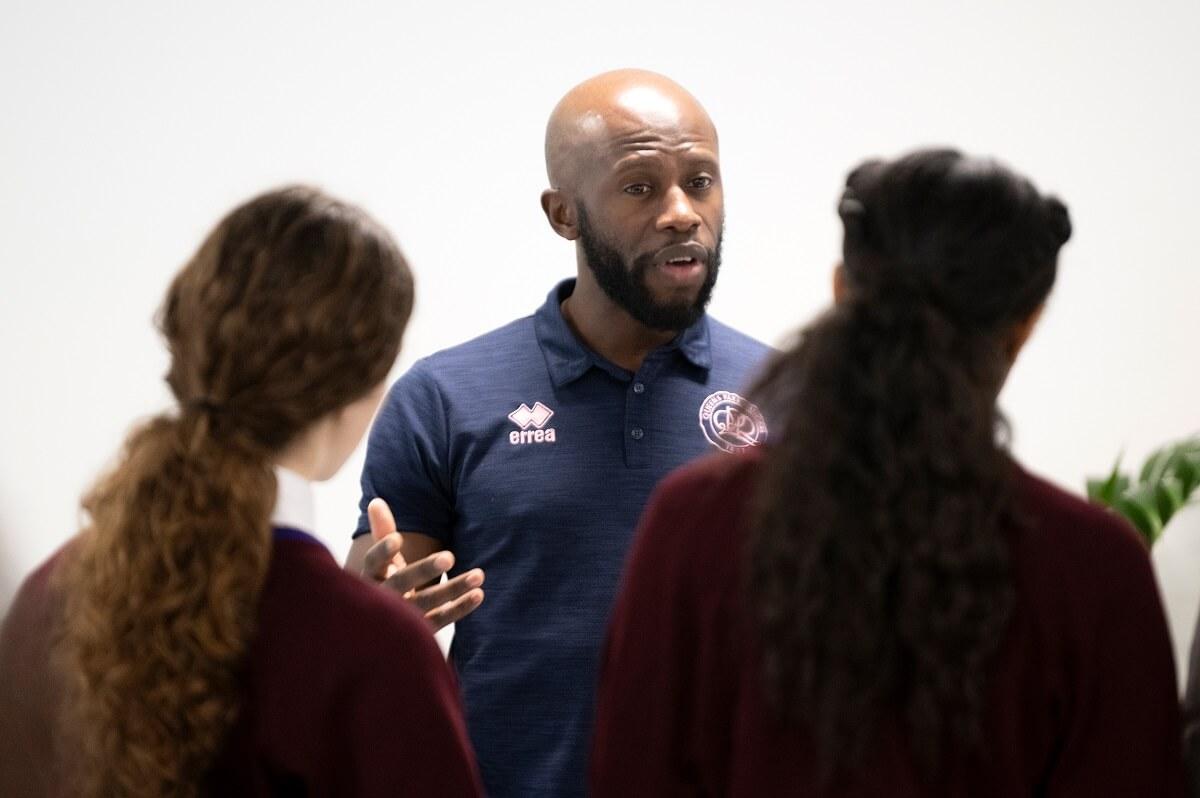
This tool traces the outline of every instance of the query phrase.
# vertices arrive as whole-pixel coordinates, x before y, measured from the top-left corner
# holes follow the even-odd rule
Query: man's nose
[[[656,228],[660,231],[671,230],[679,232],[690,232],[700,225],[702,219],[695,209],[691,199],[681,186],[674,186],[666,194],[664,200],[665,204],[657,221]]]

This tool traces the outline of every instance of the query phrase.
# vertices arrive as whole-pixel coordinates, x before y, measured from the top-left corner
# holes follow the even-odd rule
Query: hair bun
[[[839,216],[842,220],[847,236],[858,241],[866,241],[866,218],[867,214],[866,207],[849,187],[844,192],[837,208]]]
[[[1059,246],[1063,245],[1070,239],[1073,229],[1068,210],[1064,204],[1056,197],[1051,196],[1046,199],[1047,218],[1057,240]]]

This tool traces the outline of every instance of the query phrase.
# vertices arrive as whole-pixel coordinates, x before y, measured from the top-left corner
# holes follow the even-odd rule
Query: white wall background
[[[706,105],[720,128],[727,203],[726,266],[712,306],[715,316],[773,343],[824,305],[840,235],[833,206],[847,170],[864,157],[938,142],[998,155],[1068,201],[1077,231],[1063,258],[1058,294],[1002,398],[1016,429],[1015,450],[1028,464],[1074,490],[1124,450],[1136,461],[1153,446],[1199,429],[1197,189],[1200,184],[1200,4],[1194,0],[1128,3],[1077,0],[788,2],[422,3],[77,3],[0,0],[0,573],[0,611],[22,575],[77,529],[77,497],[114,453],[131,421],[166,407],[165,355],[150,320],[170,277],[220,215],[250,194],[287,181],[310,181],[365,206],[394,230],[418,275],[418,306],[397,371],[416,358],[533,311],[556,280],[574,270],[571,247],[549,232],[537,203],[544,181],[540,140],[546,115],[564,90],[595,72],[624,65],[658,69],[688,86]],[[318,496],[322,532],[340,558],[356,516],[358,456]]]

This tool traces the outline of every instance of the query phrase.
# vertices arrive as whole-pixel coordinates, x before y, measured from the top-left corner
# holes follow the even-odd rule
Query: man
[[[559,284],[536,314],[419,362],[394,386],[373,427],[362,481],[364,508],[347,566],[400,590],[424,608],[435,625],[459,620],[450,656],[460,675],[469,727],[490,796],[583,796],[599,651],[623,562],[642,507],[659,478],[689,459],[717,449],[734,453],[764,441],[767,431],[760,412],[737,394],[768,351],[765,346],[707,317],[704,312],[719,271],[724,202],[715,128],[699,103],[674,82],[652,73],[624,69],[592,78],[566,94],[551,116],[545,137],[549,187],[541,199],[551,229],[576,245],[577,278]],[[449,582],[417,589],[449,569]],[[480,586],[487,571],[488,602]]]

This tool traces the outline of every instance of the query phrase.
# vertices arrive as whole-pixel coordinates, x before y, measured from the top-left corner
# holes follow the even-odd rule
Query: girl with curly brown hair
[[[221,221],[173,281],[161,309],[160,325],[172,357],[167,379],[179,407],[141,425],[129,437],[117,464],[84,499],[86,528],[26,581],[0,635],[0,795],[148,796],[213,794],[414,795],[443,790],[470,796],[480,791],[453,680],[423,619],[401,601],[343,572],[312,533],[311,481],[332,477],[359,441],[379,400],[412,308],[411,272],[389,235],[363,212],[312,189],[296,187],[266,193],[237,208]],[[392,765],[398,747],[420,754],[402,772]]]
[[[1180,788],[1178,721],[1170,645],[1146,550],[1127,524],[1025,472],[1006,452],[997,395],[1055,282],[1058,252],[1072,232],[1066,207],[994,161],[934,149],[862,165],[850,174],[838,209],[845,227],[843,262],[835,272],[835,304],[771,363],[757,388],[774,436],[762,453],[697,462],[666,479],[647,509],[610,628],[600,694],[591,779],[597,796],[750,795],[921,796],[1165,796]]]

